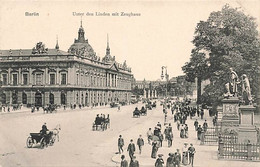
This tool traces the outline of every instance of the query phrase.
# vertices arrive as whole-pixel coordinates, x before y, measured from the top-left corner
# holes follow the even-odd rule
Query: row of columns
[[[157,96],[157,91],[155,90],[150,90],[149,88],[147,92],[145,88],[144,91],[143,97],[146,98],[156,98]]]
[[[117,80],[117,74],[115,74],[107,73],[107,87],[117,87],[117,83],[118,85]]]

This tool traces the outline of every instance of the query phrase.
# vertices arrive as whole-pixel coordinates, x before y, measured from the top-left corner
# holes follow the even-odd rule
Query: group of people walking
[[[163,158],[163,154],[158,154],[158,150],[163,146],[163,141],[167,141],[167,147],[172,147],[173,143],[174,134],[173,133],[173,129],[171,123],[164,123],[164,130],[162,127],[162,123],[158,122],[153,130],[151,127],[146,133],[147,137],[147,142],[151,147],[151,158],[155,159],[155,167],[164,167],[162,166],[171,167],[180,167],[181,164],[186,165],[190,164],[193,166],[194,159],[195,149],[192,143],[188,147],[188,143],[184,143],[183,148],[179,149],[178,147],[175,152],[171,152],[168,154],[169,156],[165,162]],[[171,109],[173,115],[173,119],[177,126],[177,128],[180,132],[180,138],[189,138],[188,131],[188,125],[186,122],[188,117],[192,118],[196,114],[197,110],[193,107],[188,106],[181,104],[168,104],[166,109],[165,106],[163,112],[165,115],[167,108],[173,107]],[[137,152],[135,144],[132,138],[127,148],[130,159],[129,167],[139,167],[139,161],[136,159],[135,152]],[[142,148],[145,144],[141,134],[136,141],[136,145],[138,146],[139,154],[140,156],[142,153]],[[123,145],[124,147],[124,141],[121,134],[118,139],[118,149],[120,155],[124,152]],[[121,167],[128,167],[128,163],[126,159],[125,155],[121,155]],[[202,124],[205,130],[207,128],[206,124]],[[195,131],[199,129],[200,125],[195,129]]]

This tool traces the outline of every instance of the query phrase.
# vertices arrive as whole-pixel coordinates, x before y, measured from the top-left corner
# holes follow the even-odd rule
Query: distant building
[[[129,102],[131,95],[131,84],[134,76],[131,73],[131,68],[127,66],[126,61],[122,64],[115,61],[115,57],[111,57],[109,43],[107,40],[106,54],[102,59],[97,56],[87,39],[85,39],[85,32],[81,24],[81,25],[78,31],[78,37],[66,52],[59,49],[58,40],[55,49],[47,49],[41,41],[32,49],[4,50],[0,50],[0,80],[2,81],[2,85],[0,97],[0,102],[5,105],[22,104],[29,106],[33,105],[38,106],[45,106],[49,104],[68,105],[74,104],[87,106],[94,105],[102,105],[117,101],[122,101]]]

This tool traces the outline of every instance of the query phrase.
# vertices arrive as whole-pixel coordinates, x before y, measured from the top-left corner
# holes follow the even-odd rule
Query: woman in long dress
[[[158,149],[157,143],[158,142],[154,141],[152,143],[152,149],[151,158],[156,158],[157,157],[157,153]]]
[[[183,154],[182,155],[182,161],[183,165],[188,165],[188,150],[187,143],[184,143],[184,147],[182,149]]]

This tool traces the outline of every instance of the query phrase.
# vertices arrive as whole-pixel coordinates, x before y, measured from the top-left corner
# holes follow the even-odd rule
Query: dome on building
[[[78,31],[78,39],[75,39],[73,44],[70,47],[68,51],[68,52],[79,56],[86,57],[93,59],[95,59],[97,58],[96,54],[93,49],[91,45],[88,42],[88,40],[85,40],[85,32],[83,27],[82,26],[82,22],[81,20],[81,25]]]

